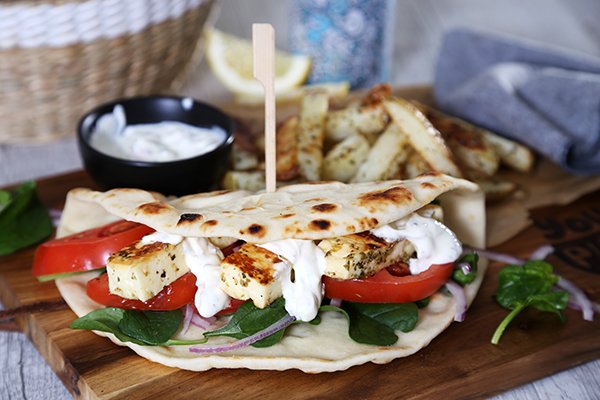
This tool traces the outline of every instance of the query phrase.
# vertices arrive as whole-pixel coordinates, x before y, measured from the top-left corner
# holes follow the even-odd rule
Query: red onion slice
[[[190,352],[202,354],[218,353],[236,350],[250,345],[275,333],[285,328],[295,321],[295,317],[287,315],[267,328],[266,328],[248,337],[235,342],[221,345],[200,345],[188,348]]]
[[[62,214],[62,209],[50,208],[47,210],[52,222],[54,227],[58,227]]]
[[[183,319],[181,333],[183,335],[185,335],[189,329],[190,323],[192,319],[194,311],[191,305],[192,304],[188,304],[184,307],[183,312]]]
[[[450,280],[446,283],[446,287],[454,297],[456,303],[456,307],[454,321],[460,322],[464,321],[465,316],[467,309],[467,297],[464,288],[455,282]]]
[[[330,304],[331,306],[340,307],[342,303],[342,299],[337,298],[334,298],[330,299]]]
[[[465,250],[477,252],[479,255],[484,257],[490,260],[496,261],[508,264],[513,264],[520,265],[524,264],[526,260],[504,253],[492,251],[490,250],[472,247],[464,245],[463,247]]]
[[[570,281],[566,279],[561,277],[555,286],[567,291],[571,296],[574,303],[578,304],[582,311],[583,319],[587,321],[593,321],[594,313],[593,305],[592,303],[582,290],[578,288],[575,284]]]
[[[216,317],[211,317],[205,318],[194,312],[193,313],[191,319],[191,324],[195,326],[205,330],[211,327],[216,321]]]
[[[543,245],[538,248],[530,255],[529,259],[532,260],[543,260],[549,255],[554,252],[554,247],[551,245]]]

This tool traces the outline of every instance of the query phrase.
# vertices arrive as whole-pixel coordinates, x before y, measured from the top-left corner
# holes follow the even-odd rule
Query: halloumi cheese
[[[171,283],[189,271],[184,257],[182,243],[176,245],[160,242],[144,243],[138,241],[114,254],[108,259],[107,268],[109,292],[125,298],[146,301],[158,294],[165,286]]]
[[[361,233],[323,240],[317,245],[325,252],[326,267],[324,275],[338,279],[347,279],[366,278],[373,275],[381,269],[397,262],[407,260],[415,250],[409,242],[404,240],[394,243],[388,243],[384,240],[367,233]]]
[[[267,306],[283,294],[281,284],[276,278],[276,270],[275,265],[281,261],[278,256],[270,251],[256,245],[246,243],[239,250],[226,257],[221,264],[221,279],[220,288],[231,297],[241,300],[246,300],[251,299],[256,307],[263,308]]]

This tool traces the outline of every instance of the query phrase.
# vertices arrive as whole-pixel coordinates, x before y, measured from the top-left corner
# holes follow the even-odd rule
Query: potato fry
[[[343,182],[348,182],[356,173],[360,165],[364,162],[368,155],[370,146],[367,140],[361,134],[356,134],[348,137],[333,147],[327,154],[324,159],[323,168],[323,179],[328,180],[335,180]]]
[[[325,136],[327,141],[337,143],[349,136],[356,134],[362,134],[368,139],[373,139],[369,141],[374,143],[376,135],[380,133],[385,127],[388,121],[388,117],[387,113],[380,103],[361,107],[350,107],[343,109],[330,112],[327,119],[325,130]]]
[[[359,167],[355,175],[352,177],[351,182],[362,182],[375,181],[389,179],[398,175],[400,169],[400,165],[405,161],[409,152],[409,144],[407,135],[395,124],[389,124],[387,128],[379,137],[369,152],[368,156],[364,163]]]
[[[422,156],[416,151],[412,151],[408,156],[407,160],[403,167],[403,176],[408,179],[411,179],[425,173],[435,171]]]
[[[528,148],[512,140],[502,137],[484,129],[480,129],[484,139],[487,142],[493,147],[498,154],[503,164],[504,164],[518,171],[525,172],[530,172],[534,162],[534,153]]]
[[[473,126],[463,121],[446,115],[428,107],[423,112],[424,105],[419,107],[432,124],[442,135],[452,152],[467,171],[467,175],[488,177],[494,175],[499,168],[500,158],[494,147],[489,144],[483,137],[480,131]]]
[[[265,188],[265,176],[264,171],[234,171],[230,170],[225,173],[222,183],[222,187],[227,190],[246,190],[256,192]]]
[[[487,144],[497,155],[502,163],[513,169],[523,172],[527,172],[531,170],[535,158],[533,152],[528,148],[512,140],[503,137],[483,128],[479,127],[459,118],[447,115],[424,104],[413,102],[420,109],[425,113],[435,127],[441,131],[444,136],[444,130],[440,126],[439,119],[447,119],[453,124],[457,124],[477,136],[481,137],[483,142]]]
[[[308,181],[317,181],[321,180],[321,172],[323,161],[323,148],[325,121],[328,109],[328,95],[321,93],[317,94],[310,94],[304,97],[300,114],[297,139],[298,149],[299,174]]]
[[[512,182],[488,179],[486,180],[474,180],[478,184],[485,194],[486,200],[498,200],[506,197],[510,195],[516,191],[518,187],[516,183]]]
[[[436,171],[457,177],[464,176],[454,160],[453,156],[449,149],[446,145],[441,135],[431,124],[422,113],[411,103],[406,100],[396,98],[396,99],[385,101],[384,106],[393,121],[408,137],[410,144],[431,167]]]
[[[234,170],[241,171],[256,169],[259,163],[257,153],[248,151],[234,143],[232,150],[232,166]]]
[[[276,175],[278,180],[283,181],[287,181],[295,178],[299,175],[297,140],[297,132],[299,119],[296,115],[285,120],[278,128],[276,136]]]

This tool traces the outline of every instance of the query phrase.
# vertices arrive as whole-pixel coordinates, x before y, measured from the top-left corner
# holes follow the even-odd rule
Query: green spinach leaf
[[[477,253],[473,252],[463,256],[459,260],[455,262],[455,268],[452,275],[452,279],[456,282],[462,286],[469,284],[473,282],[477,276],[478,267],[478,263],[479,257]],[[467,263],[470,267],[470,272],[466,273],[458,266],[462,263]]]
[[[355,303],[351,302],[343,302],[341,307],[327,305],[320,308],[323,311],[338,311],[345,315],[349,323],[349,336],[355,341],[359,343],[383,346],[390,346],[397,342],[398,338],[395,331],[409,332],[414,329],[418,320],[418,307],[415,303],[387,304]]]
[[[145,343],[123,333],[119,327],[119,323],[123,318],[125,310],[108,306],[107,308],[95,310],[84,316],[77,319],[70,324],[70,328],[75,329],[95,330],[114,334],[117,338],[123,342],[131,342],[142,345]]]
[[[144,343],[150,345],[159,345],[164,343],[170,339],[177,331],[182,321],[182,310],[164,311],[138,311],[128,310],[124,312],[123,317],[119,322],[118,327],[123,333]]]
[[[2,190],[0,197],[0,255],[6,255],[39,242],[49,236],[52,232],[53,227],[52,222],[47,212],[40,202],[36,195],[34,182],[27,182],[9,193]]]
[[[286,316],[287,312],[285,309],[285,300],[281,297],[263,309],[259,309],[250,301],[241,305],[231,318],[228,324],[222,328],[204,333],[204,337],[226,336],[238,339],[242,339],[250,336],[272,325]],[[277,343],[282,339],[286,329],[283,329],[251,345],[255,347],[268,347]]]
[[[495,296],[497,301],[502,307],[512,310],[498,326],[491,340],[492,344],[498,344],[503,333],[512,320],[523,310],[527,307],[532,307],[541,311],[555,313],[563,320],[563,311],[566,307],[569,299],[569,294],[564,291],[557,291],[553,288],[560,278],[553,273],[552,265],[540,260],[532,260],[526,262],[523,266],[511,265],[504,267],[499,274],[499,286]]]
[[[166,311],[143,311],[127,310],[111,307],[96,310],[72,322],[70,328],[75,329],[96,330],[114,334],[121,342],[131,342],[140,345],[158,345],[162,346],[181,345],[190,345],[204,343],[208,340],[204,338],[197,340],[187,340],[171,339],[181,324],[182,318],[182,310]]]

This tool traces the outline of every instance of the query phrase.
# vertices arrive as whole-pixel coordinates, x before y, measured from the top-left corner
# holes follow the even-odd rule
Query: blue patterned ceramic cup
[[[309,83],[349,81],[353,88],[368,87],[380,82],[388,81],[391,61],[394,7],[394,0],[292,0],[289,45],[291,51],[312,56],[313,66],[309,79]]]

